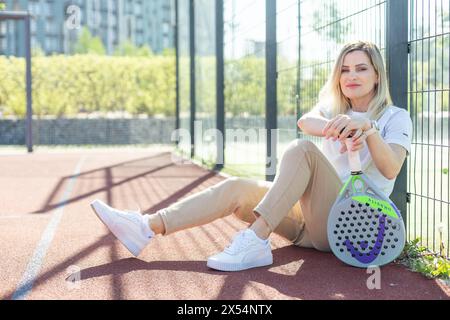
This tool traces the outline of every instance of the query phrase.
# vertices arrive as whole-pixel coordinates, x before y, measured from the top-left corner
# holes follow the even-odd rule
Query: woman
[[[318,105],[299,119],[298,126],[304,133],[325,138],[321,152],[311,141],[295,140],[288,147],[281,159],[279,171],[273,182],[260,181],[238,178],[230,178],[155,213],[143,216],[139,213],[125,212],[112,208],[97,199],[91,205],[99,217],[121,242],[137,257],[154,235],[161,234],[165,235],[184,229],[204,224],[233,213],[241,219],[251,224],[248,229],[239,232],[225,250],[209,258],[207,264],[210,268],[226,271],[236,271],[273,264],[269,235],[274,232],[288,239],[296,245],[326,251],[330,250],[327,235],[327,220],[330,209],[350,172],[344,139],[351,135],[353,140],[352,150],[359,150],[364,173],[388,196],[392,193],[395,180],[410,150],[412,127],[411,119],[406,111],[392,105],[382,56],[375,45],[367,42],[356,42],[345,45],[336,60],[332,74],[320,93]]]

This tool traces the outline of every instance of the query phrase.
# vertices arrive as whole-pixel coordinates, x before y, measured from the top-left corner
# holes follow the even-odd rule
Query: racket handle
[[[350,168],[352,173],[358,173],[362,172],[361,163],[359,155],[359,151],[351,151],[351,150],[353,143],[352,138],[346,138],[345,141],[347,149],[349,162]]]

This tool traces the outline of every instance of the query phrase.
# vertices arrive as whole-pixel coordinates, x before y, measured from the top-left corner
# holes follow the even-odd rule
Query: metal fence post
[[[216,0],[215,4],[216,16],[216,109],[216,127],[218,131],[222,133],[222,141],[220,141],[218,136],[217,150],[216,169],[222,169],[224,165],[225,137],[225,115],[224,92],[224,16],[223,7],[224,5],[223,0]]]
[[[392,98],[395,105],[401,108],[408,109],[407,93],[408,87],[408,0],[387,0],[387,19],[386,46],[387,68],[389,83],[389,87]],[[405,161],[397,178],[391,198],[401,212],[404,220],[406,223],[407,199],[407,161]]]
[[[25,18],[25,45],[26,67],[26,87],[27,109],[27,122],[26,120],[27,126],[26,137],[27,149],[29,153],[33,152],[33,141],[32,122],[32,118],[33,113],[32,108],[32,84],[31,61],[31,45],[30,22],[30,15],[28,14]]]
[[[179,80],[180,70],[179,57],[179,0],[174,0],[175,4],[175,19],[174,36],[175,40],[174,43],[175,49],[176,77],[175,82],[176,80],[175,87],[176,93],[175,118],[176,116],[175,123],[175,128],[176,130],[180,129],[180,103]],[[176,144],[178,147],[179,139],[176,139]]]
[[[276,134],[277,124],[277,52],[276,21],[277,17],[276,12],[276,0],[266,0],[266,55],[266,128],[267,132],[266,153],[266,180],[273,181],[275,175],[274,173],[276,168],[277,154],[277,138]]]
[[[297,8],[297,12],[298,18],[297,22],[298,34],[298,57],[296,77],[296,109],[297,121],[302,115],[301,113],[300,115],[301,93],[301,71],[302,63],[301,56],[302,58],[301,51],[302,53],[301,38],[302,33],[301,18],[301,1],[298,1]],[[301,133],[300,129],[297,124],[296,127],[296,135],[297,139],[300,138]]]
[[[195,5],[194,0],[190,0],[189,11],[189,20],[190,56],[190,123],[191,145],[191,159],[195,154],[195,128],[196,106],[196,102],[195,65]]]

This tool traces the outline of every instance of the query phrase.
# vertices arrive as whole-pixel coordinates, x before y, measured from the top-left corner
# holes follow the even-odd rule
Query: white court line
[[[31,258],[12,298],[12,300],[24,300],[31,291],[35,280],[41,268],[48,249],[50,246],[55,234],[57,228],[63,215],[64,209],[71,194],[76,180],[80,173],[82,165],[83,165],[87,157],[83,156],[79,161],[72,176],[71,177],[56,210],[53,214]]]

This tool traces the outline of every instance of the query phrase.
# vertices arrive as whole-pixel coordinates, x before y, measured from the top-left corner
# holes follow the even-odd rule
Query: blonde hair
[[[344,96],[340,86],[340,79],[343,62],[346,55],[351,52],[359,50],[365,52],[369,59],[378,77],[378,82],[375,86],[375,94],[368,107],[368,114],[370,119],[378,120],[384,112],[388,106],[393,105],[389,90],[387,76],[382,56],[376,45],[372,43],[363,41],[347,43],[342,49],[337,58],[334,65],[333,70],[326,83],[319,93],[319,104],[325,104],[330,107],[333,115],[344,114],[351,108],[350,100]]]

